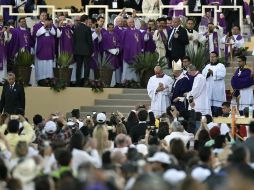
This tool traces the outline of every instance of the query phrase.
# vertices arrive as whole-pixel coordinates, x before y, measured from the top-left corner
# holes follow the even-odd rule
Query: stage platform
[[[40,114],[44,117],[47,117],[50,113],[61,112],[66,113],[70,111],[75,108],[79,108],[82,106],[93,106],[95,102],[95,99],[107,99],[110,94],[122,94],[123,89],[117,88],[104,88],[104,92],[100,93],[96,93],[92,92],[91,88],[79,88],[69,87],[62,91],[58,93],[54,92],[54,91],[47,87],[25,87],[26,101],[26,115],[31,122],[33,117],[36,114]],[[0,87],[0,91],[2,94],[2,87]]]

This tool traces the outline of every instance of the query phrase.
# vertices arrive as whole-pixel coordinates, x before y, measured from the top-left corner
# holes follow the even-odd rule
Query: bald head
[[[154,74],[155,72],[156,77],[161,77],[163,74],[162,68],[160,66],[156,66],[154,69]]]
[[[179,17],[175,17],[173,20],[173,27],[176,28],[181,24],[181,21]]]
[[[131,16],[131,18],[128,18],[127,23],[128,27],[133,28],[134,28],[135,24],[134,25],[134,20]]]
[[[115,21],[117,26],[122,27],[123,25],[123,18],[121,16],[117,16]]]

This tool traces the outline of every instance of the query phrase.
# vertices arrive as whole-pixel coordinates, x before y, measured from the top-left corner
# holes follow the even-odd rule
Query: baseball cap
[[[97,122],[100,123],[104,123],[106,120],[106,115],[103,113],[98,113],[96,119]]]

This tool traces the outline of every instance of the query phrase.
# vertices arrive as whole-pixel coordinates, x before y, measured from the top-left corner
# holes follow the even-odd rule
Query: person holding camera
[[[195,65],[190,65],[188,69],[189,76],[190,75],[194,77],[194,80],[192,88],[190,92],[186,93],[186,96],[189,101],[189,104],[193,104],[194,102],[194,107],[192,108],[196,111],[194,112],[201,112],[202,114],[203,115],[210,114],[210,109],[207,91],[206,82],[206,78],[197,70]]]

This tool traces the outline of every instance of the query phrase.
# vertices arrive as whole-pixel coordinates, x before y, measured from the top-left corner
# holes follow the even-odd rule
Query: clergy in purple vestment
[[[133,61],[137,55],[143,51],[143,46],[142,48],[143,41],[141,33],[139,30],[135,29],[134,20],[133,18],[129,18],[127,21],[128,25],[128,29],[124,30],[122,38],[123,50],[123,68],[122,81],[124,82],[127,80],[133,80],[138,81],[138,78],[134,70],[133,70],[128,66],[131,64],[133,64]]]
[[[33,37],[34,37],[36,41],[35,46],[35,53],[36,57],[35,64],[35,77],[38,82],[39,85],[44,85],[45,79],[48,79],[53,78],[53,68],[55,64],[54,62],[55,54],[55,39],[56,31],[52,24],[52,19],[48,19],[46,14],[47,13],[43,12],[40,15],[40,22],[33,26]]]
[[[21,17],[20,19],[19,17],[19,27],[14,30],[16,30],[17,38],[17,45],[14,47],[18,49],[14,50],[16,51],[16,53],[21,49],[28,50],[26,51],[31,52],[34,46],[34,45],[31,34],[28,28],[27,27],[26,21],[25,17]]]
[[[112,84],[113,86],[118,85],[121,83],[121,71],[120,69],[118,55],[120,51],[120,42],[118,37],[114,32],[114,25],[111,23],[110,22],[107,26],[108,31],[104,32],[102,36],[102,43],[103,49],[107,57],[109,58],[112,68],[114,71],[112,78]]]
[[[117,36],[119,40],[120,46],[120,50],[118,55],[119,63],[119,64],[122,69],[123,61],[123,53],[122,49],[123,51],[122,37],[124,29],[123,26],[123,20],[122,16],[117,16],[115,20],[115,25],[114,32]]]
[[[102,39],[101,33],[99,28],[91,28],[92,34],[92,38],[93,42],[92,47],[92,53],[93,51],[91,58],[89,62],[90,74],[89,79],[93,79],[92,80],[96,79],[96,72],[98,69],[97,61],[98,59],[98,55],[103,52],[100,52],[100,51],[102,47],[101,43]]]
[[[254,103],[253,90],[254,81],[251,70],[246,64],[246,60],[247,60],[245,56],[239,56],[237,59],[237,60],[239,67],[236,71],[234,75],[231,80],[231,83],[232,87],[234,90],[233,96],[237,97],[240,96],[239,103],[239,110],[242,111],[246,107],[253,106]]]
[[[7,74],[7,69],[6,52],[6,44],[8,41],[9,40],[6,34],[8,31],[8,29],[7,28],[2,26],[1,24],[0,27],[0,82],[3,82],[3,79],[6,78]]]
[[[72,27],[69,23],[68,25],[66,20],[63,20],[60,24],[59,28],[58,29],[60,30],[59,45],[59,52],[66,52],[72,54],[73,54],[73,32]]]

